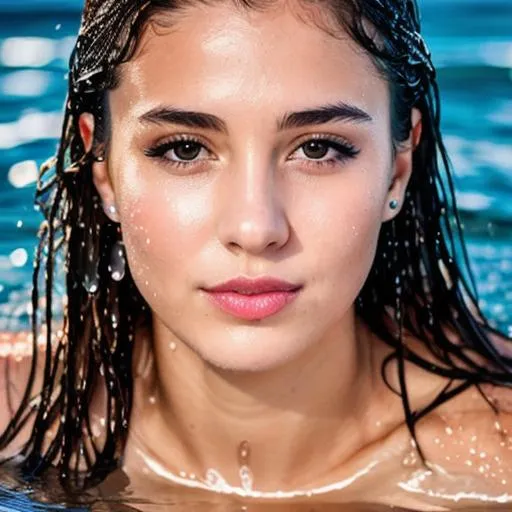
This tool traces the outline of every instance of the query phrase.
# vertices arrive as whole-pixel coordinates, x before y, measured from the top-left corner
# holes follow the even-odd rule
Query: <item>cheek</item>
[[[333,278],[332,284],[343,282],[349,285],[346,289],[354,289],[362,285],[368,274],[373,260],[382,221],[382,210],[386,192],[386,182],[379,183],[370,179],[351,180],[349,186],[332,187],[319,196],[321,200],[309,200],[308,215],[308,228],[312,249],[312,254],[317,275],[323,275],[326,279]]]
[[[135,280],[144,295],[144,288],[158,289],[158,284],[178,273],[184,273],[204,244],[209,230],[208,225],[212,217],[207,194],[202,192],[203,188],[172,179],[161,171],[151,170],[151,175],[141,178],[142,172],[134,172],[131,180],[127,180],[120,184],[118,197],[124,241],[129,265]]]

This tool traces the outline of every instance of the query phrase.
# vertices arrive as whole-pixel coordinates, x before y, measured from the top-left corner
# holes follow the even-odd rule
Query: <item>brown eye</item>
[[[185,141],[183,142],[176,142],[173,149],[176,156],[181,160],[192,160],[196,158],[199,154],[201,150],[202,145],[192,141]]]
[[[327,153],[329,149],[329,145],[317,140],[311,140],[303,145],[303,149],[304,153],[308,158],[317,159],[323,158]]]

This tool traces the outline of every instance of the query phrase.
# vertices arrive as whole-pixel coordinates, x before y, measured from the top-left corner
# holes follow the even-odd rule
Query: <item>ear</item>
[[[92,167],[93,182],[102,201],[105,213],[113,222],[119,222],[119,218],[117,213],[115,199],[115,194],[108,171],[108,163],[105,155],[102,154],[98,155],[94,155],[94,159]],[[78,122],[80,133],[86,152],[90,152],[93,150],[94,130],[94,116],[88,112],[81,114]]]
[[[393,164],[393,172],[390,185],[384,206],[383,218],[383,222],[390,220],[398,214],[404,203],[406,188],[412,173],[412,161],[413,153],[420,141],[422,128],[421,113],[416,107],[411,110],[411,130],[408,139],[400,143],[397,150]],[[390,208],[389,203],[394,200],[398,201],[398,207],[395,209]]]

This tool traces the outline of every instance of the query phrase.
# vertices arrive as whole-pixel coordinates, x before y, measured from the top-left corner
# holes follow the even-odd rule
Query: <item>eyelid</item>
[[[298,149],[306,142],[313,140],[326,140],[332,142],[334,142],[347,147],[359,151],[353,143],[343,136],[326,133],[312,133],[300,137],[294,144],[295,148]]]
[[[161,140],[149,148],[144,150],[145,155],[152,158],[158,158],[162,160],[167,164],[175,166],[190,166],[197,165],[209,159],[210,158],[189,161],[173,160],[164,157],[165,153],[172,150],[172,146],[180,142],[192,142],[198,144],[212,156],[212,152],[209,148],[209,143],[199,136],[185,133],[180,133]],[[306,143],[310,141],[315,140],[331,142],[330,147],[341,155],[341,158],[334,158],[339,161],[355,157],[361,152],[355,145],[343,136],[326,133],[310,133],[302,136],[294,141],[294,149],[292,155],[297,151]],[[333,159],[327,160],[304,159],[314,165],[323,165],[334,161]],[[297,160],[289,157],[288,156],[287,160]]]
[[[180,161],[174,161],[164,158],[163,154],[157,154],[161,152],[164,153],[171,150],[173,145],[180,142],[193,142],[198,144],[208,152],[211,157],[212,152],[209,148],[209,143],[199,136],[185,133],[181,133],[162,139],[144,150],[143,153],[147,156],[153,158],[160,158],[163,160],[168,160],[169,163],[174,164],[180,163]],[[190,163],[184,162],[187,165],[192,165],[199,161],[191,161]]]

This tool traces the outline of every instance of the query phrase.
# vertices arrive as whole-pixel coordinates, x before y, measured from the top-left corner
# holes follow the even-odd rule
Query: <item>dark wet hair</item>
[[[126,266],[124,279],[114,278],[111,266],[112,256],[122,249],[120,227],[105,216],[92,180],[92,162],[107,151],[109,130],[108,91],[119,84],[118,65],[132,58],[144,28],[158,13],[175,11],[193,4],[213,4],[214,0],[91,0],[85,6],[81,30],[70,61],[69,88],[60,143],[56,157],[41,168],[36,199],[46,219],[41,225],[34,269],[32,326],[35,346],[41,327],[46,324],[46,347],[42,391],[32,400],[38,354],[34,349],[31,376],[21,404],[0,440],[0,449],[8,445],[31,416],[35,415],[34,427],[22,452],[25,476],[41,474],[52,465],[58,465],[63,486],[73,482],[88,486],[97,483],[118,466],[126,440],[133,395],[132,358],[135,330],[140,326],[150,326],[150,308],[138,291]],[[402,397],[406,423],[414,440],[416,423],[433,409],[469,387],[487,383],[512,387],[512,359],[500,353],[489,335],[500,334],[489,325],[479,308],[456,206],[449,162],[440,131],[440,104],[436,74],[421,35],[416,3],[412,0],[303,0],[300,5],[321,7],[366,50],[390,85],[393,145],[406,141],[411,130],[410,111],[415,106],[422,114],[422,136],[413,154],[413,170],[403,207],[394,219],[382,225],[375,260],[356,302],[357,315],[393,350],[383,365],[382,376],[389,386],[387,367],[395,360],[400,388],[394,391]],[[421,410],[411,410],[405,378],[405,360],[448,380],[446,386],[433,402]],[[102,386],[107,394],[105,444],[98,447],[94,441],[89,414],[90,400]],[[59,261],[63,262],[67,297],[61,337],[54,337],[53,316],[55,268]],[[94,113],[96,128],[92,150],[86,153],[79,134],[78,119],[82,112]],[[406,346],[403,335],[405,329],[420,340],[431,356],[424,358]],[[266,9],[274,4],[269,0],[232,0],[241,9]],[[58,425],[57,433],[44,451],[45,435],[53,423]],[[40,310],[40,287],[44,287],[44,319]],[[88,471],[79,471],[78,461],[85,462]],[[377,28],[378,38],[368,32],[369,27]]]

